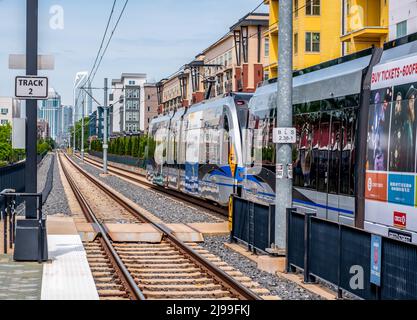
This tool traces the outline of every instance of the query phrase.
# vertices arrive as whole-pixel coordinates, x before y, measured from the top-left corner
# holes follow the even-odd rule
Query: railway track
[[[261,299],[261,295],[268,296],[269,292],[207,251],[196,244],[186,244],[176,238],[171,230],[160,221],[156,223],[126,202],[97,179],[85,171],[66,155],[59,153],[59,160],[64,173],[78,201],[87,221],[94,224],[98,230],[99,237],[93,242],[85,243],[88,258],[98,290],[101,299],[218,299],[255,300]],[[137,223],[149,223],[163,234],[163,241],[155,244],[134,242],[130,243],[117,243],[112,241],[103,222],[109,221],[125,221],[127,212],[135,219]],[[92,203],[93,194],[101,203],[102,199],[101,193],[106,194],[114,203],[123,208],[122,217],[114,217],[110,220],[106,212],[100,214],[100,206]],[[110,212],[117,214],[121,212],[120,208],[113,208]],[[83,195],[87,187],[89,196]],[[96,186],[94,191],[91,186]]]
[[[142,185],[147,187],[157,192],[160,192],[173,198],[178,200],[179,199],[195,207],[202,208],[210,212],[214,212],[223,216],[226,217],[228,216],[228,209],[197,198],[192,196],[183,194],[181,192],[155,185],[149,182],[144,175],[125,168],[115,166],[108,164],[108,171],[113,174],[120,177]],[[84,161],[97,168],[102,170],[102,162],[96,160],[89,157],[84,156]],[[81,159],[78,155],[74,155],[79,159]]]

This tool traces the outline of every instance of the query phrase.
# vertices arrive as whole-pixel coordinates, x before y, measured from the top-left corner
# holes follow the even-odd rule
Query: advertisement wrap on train
[[[408,242],[417,242],[417,196],[416,129],[417,67],[417,55],[412,55],[375,66],[372,73],[371,98],[369,110],[367,161],[366,166],[366,216],[365,229]]]

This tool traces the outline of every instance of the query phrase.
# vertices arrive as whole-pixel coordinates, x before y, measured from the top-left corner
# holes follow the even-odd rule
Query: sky
[[[98,87],[103,85],[104,78],[115,79],[125,72],[147,73],[149,82],[155,82],[176,72],[180,67],[189,62],[200,52],[225,34],[233,24],[260,4],[262,0],[129,0],[126,9],[95,78],[93,86]],[[73,85],[76,72],[90,70],[95,60],[114,0],[39,0],[39,54],[50,54],[55,56],[55,71],[40,71],[39,75],[48,76],[50,85],[60,94],[64,105],[73,105]],[[25,54],[26,8],[26,0],[0,0],[0,96],[14,96],[14,76],[26,74],[24,70],[8,70],[8,54]],[[117,0],[116,8],[110,28],[111,31],[126,0]],[[93,91],[93,95],[102,102],[103,91]],[[268,7],[262,6],[259,11],[266,12]],[[55,8],[62,9],[62,16]]]

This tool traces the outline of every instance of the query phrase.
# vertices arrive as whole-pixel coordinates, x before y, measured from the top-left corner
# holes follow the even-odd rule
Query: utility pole
[[[76,147],[76,115],[77,105],[76,107],[77,101],[75,97],[75,88],[74,86],[73,95],[73,99],[74,103],[73,110],[73,152],[75,155]]]
[[[279,19],[278,50],[279,54],[278,61],[278,88],[276,112],[277,116],[277,128],[292,128],[293,124],[292,99],[292,89],[293,81],[292,77],[293,67],[293,0],[288,0],[284,1],[279,1]],[[292,207],[292,190],[293,186],[292,177],[292,145],[287,143],[285,144],[277,144],[276,159],[277,166],[276,169],[276,201],[275,224],[275,245],[280,250],[286,249],[286,209]]]
[[[26,154],[25,177],[25,193],[37,193],[37,104],[38,100],[26,100]],[[26,0],[26,6],[27,13],[26,20],[26,75],[37,76],[38,72],[38,0]],[[37,208],[36,199],[26,199],[26,219],[37,219]]]
[[[107,88],[108,84],[108,80],[106,77],[104,80],[104,104],[103,108],[104,114],[104,123],[103,144],[103,173],[106,174],[108,173],[107,165],[107,161],[108,141],[108,98],[108,90]]]
[[[85,111],[86,99],[84,91],[83,94],[82,92],[84,99],[83,97],[82,110],[81,128],[81,144],[80,148],[81,152],[81,160],[84,161],[84,123]]]

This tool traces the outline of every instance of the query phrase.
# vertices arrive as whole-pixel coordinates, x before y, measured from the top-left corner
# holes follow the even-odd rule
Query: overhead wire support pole
[[[104,80],[104,104],[103,108],[104,118],[104,123],[103,144],[103,173],[106,174],[108,173],[107,162],[108,142],[108,93],[107,88],[108,84],[108,80],[106,77]]]
[[[292,77],[293,67],[293,0],[279,0],[279,7],[278,58],[278,88],[276,110],[277,128],[292,128],[293,124],[292,97],[293,75]],[[276,206],[275,217],[275,246],[280,250],[286,250],[286,209],[292,207],[292,190],[293,186],[292,175],[292,144],[276,144],[276,198],[275,202]],[[279,170],[283,170],[281,177]]]
[[[82,111],[81,126],[81,144],[80,148],[81,156],[81,160],[84,161],[84,120],[85,114],[86,96],[84,92],[83,95],[83,99],[81,107],[82,107]]]

